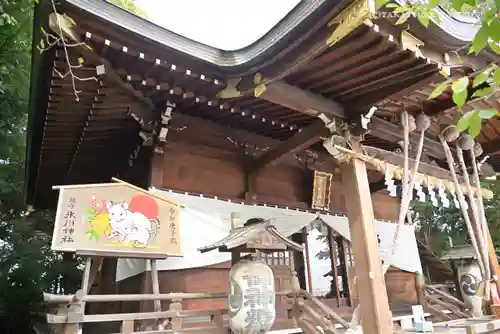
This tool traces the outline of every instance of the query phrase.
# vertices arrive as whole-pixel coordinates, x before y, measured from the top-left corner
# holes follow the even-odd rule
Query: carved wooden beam
[[[288,108],[294,110],[311,115],[316,116],[322,113],[331,117],[336,118],[344,119],[348,118],[342,106],[336,102],[325,98],[321,96],[301,89],[288,84],[282,81],[278,81],[264,87],[258,96],[260,98],[268,101]],[[403,137],[402,129],[399,126],[376,117],[372,117],[370,125],[370,133],[375,136],[391,142],[399,142]],[[443,159],[444,155],[441,144],[436,140],[427,137],[424,142],[426,153],[439,159]],[[411,144],[416,147],[418,146],[418,134],[412,133],[410,137]]]
[[[283,81],[277,81],[267,85],[263,85],[261,90],[255,96],[278,105],[307,114],[314,116],[316,116],[322,113],[338,118],[345,118],[345,112],[343,106],[337,102],[320,97],[317,95],[294,86],[290,85]]]
[[[321,136],[328,135],[328,130],[322,120],[318,120],[302,131],[296,134],[288,140],[281,143],[274,148],[264,153],[259,157],[255,161],[249,169],[250,174],[254,173],[267,165],[279,163],[288,154],[296,153],[306,149],[320,140]]]

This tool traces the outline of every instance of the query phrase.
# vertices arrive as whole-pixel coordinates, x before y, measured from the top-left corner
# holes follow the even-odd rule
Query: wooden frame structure
[[[304,207],[317,206],[330,211],[343,211],[349,218],[361,303],[364,333],[391,333],[392,325],[374,226],[375,213],[371,191],[380,180],[382,169],[373,163],[377,158],[363,154],[363,148],[377,152],[395,168],[403,166],[403,158],[395,153],[404,134],[393,119],[403,110],[435,116],[452,106],[447,91],[435,102],[423,102],[417,97],[440,81],[439,71],[449,71],[452,77],[471,73],[489,59],[489,54],[469,58],[464,64],[451,68],[445,57],[451,46],[435,41],[444,36],[445,27],[438,26],[430,33],[413,20],[406,32],[388,19],[374,19],[374,0],[362,0],[346,3],[338,1],[305,1],[262,42],[228,56],[154,26],[103,1],[66,0],[56,8],[78,22],[67,34],[77,42],[67,55],[59,44],[41,54],[34,50],[32,80],[29,123],[26,194],[28,202],[39,208],[54,207],[53,185],[106,182],[116,175],[140,187],[172,185],[176,190],[204,192],[211,178],[219,178],[220,185],[214,185],[206,192],[215,196],[240,199],[248,203],[268,203]],[[340,175],[335,184],[343,195],[344,208],[335,207],[333,181],[327,178],[324,196],[311,198],[311,170]],[[317,144],[334,132],[353,146],[351,160],[338,160]],[[428,160],[442,166],[445,158],[438,136],[440,123],[451,121],[446,117],[435,124],[423,141]],[[43,31],[59,16],[46,1],[36,5],[34,42],[44,38]],[[199,156],[213,155],[203,161],[217,172],[200,176],[198,167],[174,165],[181,160],[189,161],[188,150]],[[72,82],[71,78],[59,78],[56,73],[65,73],[74,59],[84,59],[76,74],[94,79]],[[421,164],[420,172],[444,182],[450,178],[448,171],[429,164]],[[276,190],[266,184],[274,181],[288,172],[290,187]],[[281,40],[286,34],[292,44],[270,43],[268,39]],[[408,44],[412,33],[426,46]],[[222,175],[227,172],[239,176],[225,183]],[[215,168],[215,156],[226,163],[223,168]],[[381,110],[375,116],[367,117],[372,106]],[[453,39],[452,44],[465,45],[470,41]],[[419,141],[413,133],[409,139],[414,145]],[[88,296],[81,301],[91,301]]]

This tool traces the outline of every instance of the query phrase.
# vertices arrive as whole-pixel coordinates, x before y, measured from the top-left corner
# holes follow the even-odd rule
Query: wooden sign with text
[[[168,200],[126,183],[119,182],[115,183],[65,186],[56,187],[60,191],[52,242],[52,249],[56,251],[79,252],[107,256],[151,258],[164,258],[168,256],[183,256],[180,240],[180,229],[179,214],[181,207],[177,204]]]
[[[315,209],[325,210],[329,210],[330,202],[330,196],[332,180],[332,174],[322,172],[314,171],[313,195],[312,198],[312,208]]]

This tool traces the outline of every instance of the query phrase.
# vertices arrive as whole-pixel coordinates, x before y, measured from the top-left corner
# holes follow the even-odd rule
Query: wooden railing
[[[450,285],[429,285],[425,284],[423,276],[418,273],[415,277],[415,282],[417,293],[418,303],[422,305],[425,311],[430,313],[437,318],[445,321],[471,317],[471,313],[466,304],[451,294]]]
[[[228,333],[227,309],[183,310],[183,302],[188,300],[205,299],[220,299],[229,297],[227,293],[170,293],[157,295],[152,294],[94,295],[64,295],[44,294],[45,303],[50,306],[58,305],[52,314],[47,314],[47,322],[55,327],[57,333],[76,334],[83,324],[94,323],[121,322],[121,328],[120,333],[164,333],[180,333],[187,334],[196,333],[217,334]],[[293,292],[289,291],[276,292],[277,297],[286,297],[288,301],[288,318],[292,320],[296,327],[300,327],[306,333],[338,333],[338,325],[348,329],[348,323],[330,308],[308,292],[303,290],[297,290]],[[131,302],[139,302],[143,301],[165,301],[170,302],[168,309],[159,311],[130,313],[95,314],[86,314],[82,311],[85,303]]]
[[[121,333],[135,333],[141,331],[140,333],[182,333],[186,334],[195,333],[218,334],[227,333],[228,323],[225,317],[227,310],[223,309],[183,310],[183,302],[188,300],[205,299],[228,299],[228,293],[171,293],[167,294],[134,294],[112,295],[64,295],[44,294],[44,299],[47,305],[58,305],[55,314],[47,314],[47,323],[57,326],[57,333],[76,334],[81,324],[90,323],[121,322]],[[166,301],[171,303],[166,311],[129,313],[97,314],[84,314],[82,305],[86,303],[131,302],[140,302],[143,301]],[[290,296],[290,291],[276,292],[276,296]]]
[[[336,328],[335,323],[339,324],[346,329],[349,328],[349,324],[341,317],[329,307],[305,290],[300,290],[289,295],[293,304],[288,317],[293,320],[296,327],[300,327],[305,334],[328,333],[340,333]]]

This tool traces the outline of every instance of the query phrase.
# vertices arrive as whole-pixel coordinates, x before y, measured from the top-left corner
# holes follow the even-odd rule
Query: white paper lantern
[[[235,334],[251,334],[264,333],[270,330],[274,322],[276,314],[275,305],[275,293],[274,278],[272,270],[268,265],[260,261],[242,260],[233,266],[230,272],[230,290],[228,303],[229,309],[230,327]]]

